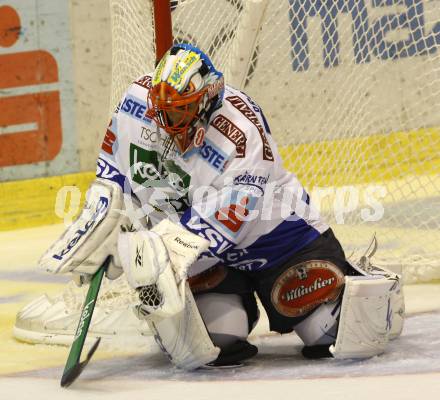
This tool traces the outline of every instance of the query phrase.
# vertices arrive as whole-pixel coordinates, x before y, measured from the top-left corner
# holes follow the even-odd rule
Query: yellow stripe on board
[[[440,175],[440,127],[406,132],[399,132],[346,139],[340,139],[281,147],[280,152],[286,168],[295,173],[303,184],[310,189],[316,186],[329,186],[333,187],[378,182],[398,181],[410,176],[415,177],[418,183],[418,176],[426,176],[432,186],[431,190],[436,190],[437,184],[432,184],[432,177]],[[81,192],[81,205],[84,201],[86,190],[96,175],[92,172],[87,172],[39,179],[0,183],[0,231],[59,223],[64,221],[55,214],[55,202],[58,190],[65,186],[76,186]],[[420,187],[409,189],[420,191]],[[406,185],[402,184],[400,191]]]
[[[87,172],[53,177],[35,179],[0,183],[0,231],[54,224],[63,222],[63,220],[55,214],[55,203],[57,194],[60,189],[65,186],[75,186],[81,191],[81,206],[85,199],[85,194],[90,184],[95,177],[95,172]]]
[[[308,187],[319,186],[340,186],[345,185],[387,181],[402,178],[408,175],[434,175],[440,173],[440,128],[430,128],[406,132],[396,132],[388,134],[380,134],[348,139],[341,139],[280,147],[280,152],[285,167],[296,174],[302,183]]]

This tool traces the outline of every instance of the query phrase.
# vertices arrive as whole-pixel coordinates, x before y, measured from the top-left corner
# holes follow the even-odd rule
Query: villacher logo
[[[272,289],[271,298],[272,303],[278,312],[283,315],[289,317],[296,317],[301,316],[312,310],[324,302],[335,301],[341,293],[344,281],[344,276],[340,269],[335,265],[328,261],[318,260],[314,260],[298,264],[289,268],[281,274],[275,282]]]
[[[301,286],[286,292],[281,295],[282,299],[288,301],[300,298],[308,294],[311,294],[316,291],[330,285],[334,283],[336,279],[332,277],[328,279],[323,279],[319,277],[313,283],[313,284],[306,287],[302,285]]]

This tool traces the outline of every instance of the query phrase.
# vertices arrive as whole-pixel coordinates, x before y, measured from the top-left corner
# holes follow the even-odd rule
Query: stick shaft
[[[100,268],[93,277],[90,283],[85,302],[84,303],[78,325],[65,367],[63,376],[67,374],[71,369],[76,367],[79,363],[81,354],[87,335],[100,287],[104,274],[110,262],[110,257],[108,257]]]

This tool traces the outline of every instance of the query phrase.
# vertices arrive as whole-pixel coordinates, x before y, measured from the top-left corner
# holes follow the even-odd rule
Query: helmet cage
[[[207,110],[204,110],[208,99],[215,97],[223,88],[223,78],[220,85],[218,81],[195,92],[191,86],[181,94],[169,84],[165,82],[161,82],[150,90],[148,96],[148,101],[152,107],[152,111],[151,116],[157,125],[165,130],[172,138],[177,147],[182,154],[189,149],[192,143],[195,129],[193,129],[198,121],[205,116]]]

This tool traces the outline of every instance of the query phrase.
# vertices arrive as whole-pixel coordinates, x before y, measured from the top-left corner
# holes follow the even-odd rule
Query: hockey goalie
[[[283,169],[277,147],[261,108],[244,93],[225,84],[223,76],[200,49],[187,44],[176,44],[166,53],[153,73],[139,78],[128,88],[116,110],[106,133],[97,164],[97,176],[88,193],[87,203],[80,217],[42,257],[39,266],[52,273],[72,273],[76,282],[85,284],[108,256],[112,254],[112,263],[107,272],[107,279],[115,279],[122,274],[138,295],[132,306],[135,317],[147,322],[158,344],[174,365],[189,370],[207,366],[236,365],[256,355],[258,350],[246,340],[259,319],[257,296],[266,312],[271,330],[282,334],[295,331],[304,343],[303,357],[367,358],[383,353],[389,340],[398,336],[402,330],[404,305],[399,276],[372,265],[366,256],[357,265],[348,262],[336,237],[314,208],[308,195],[294,174]]]

